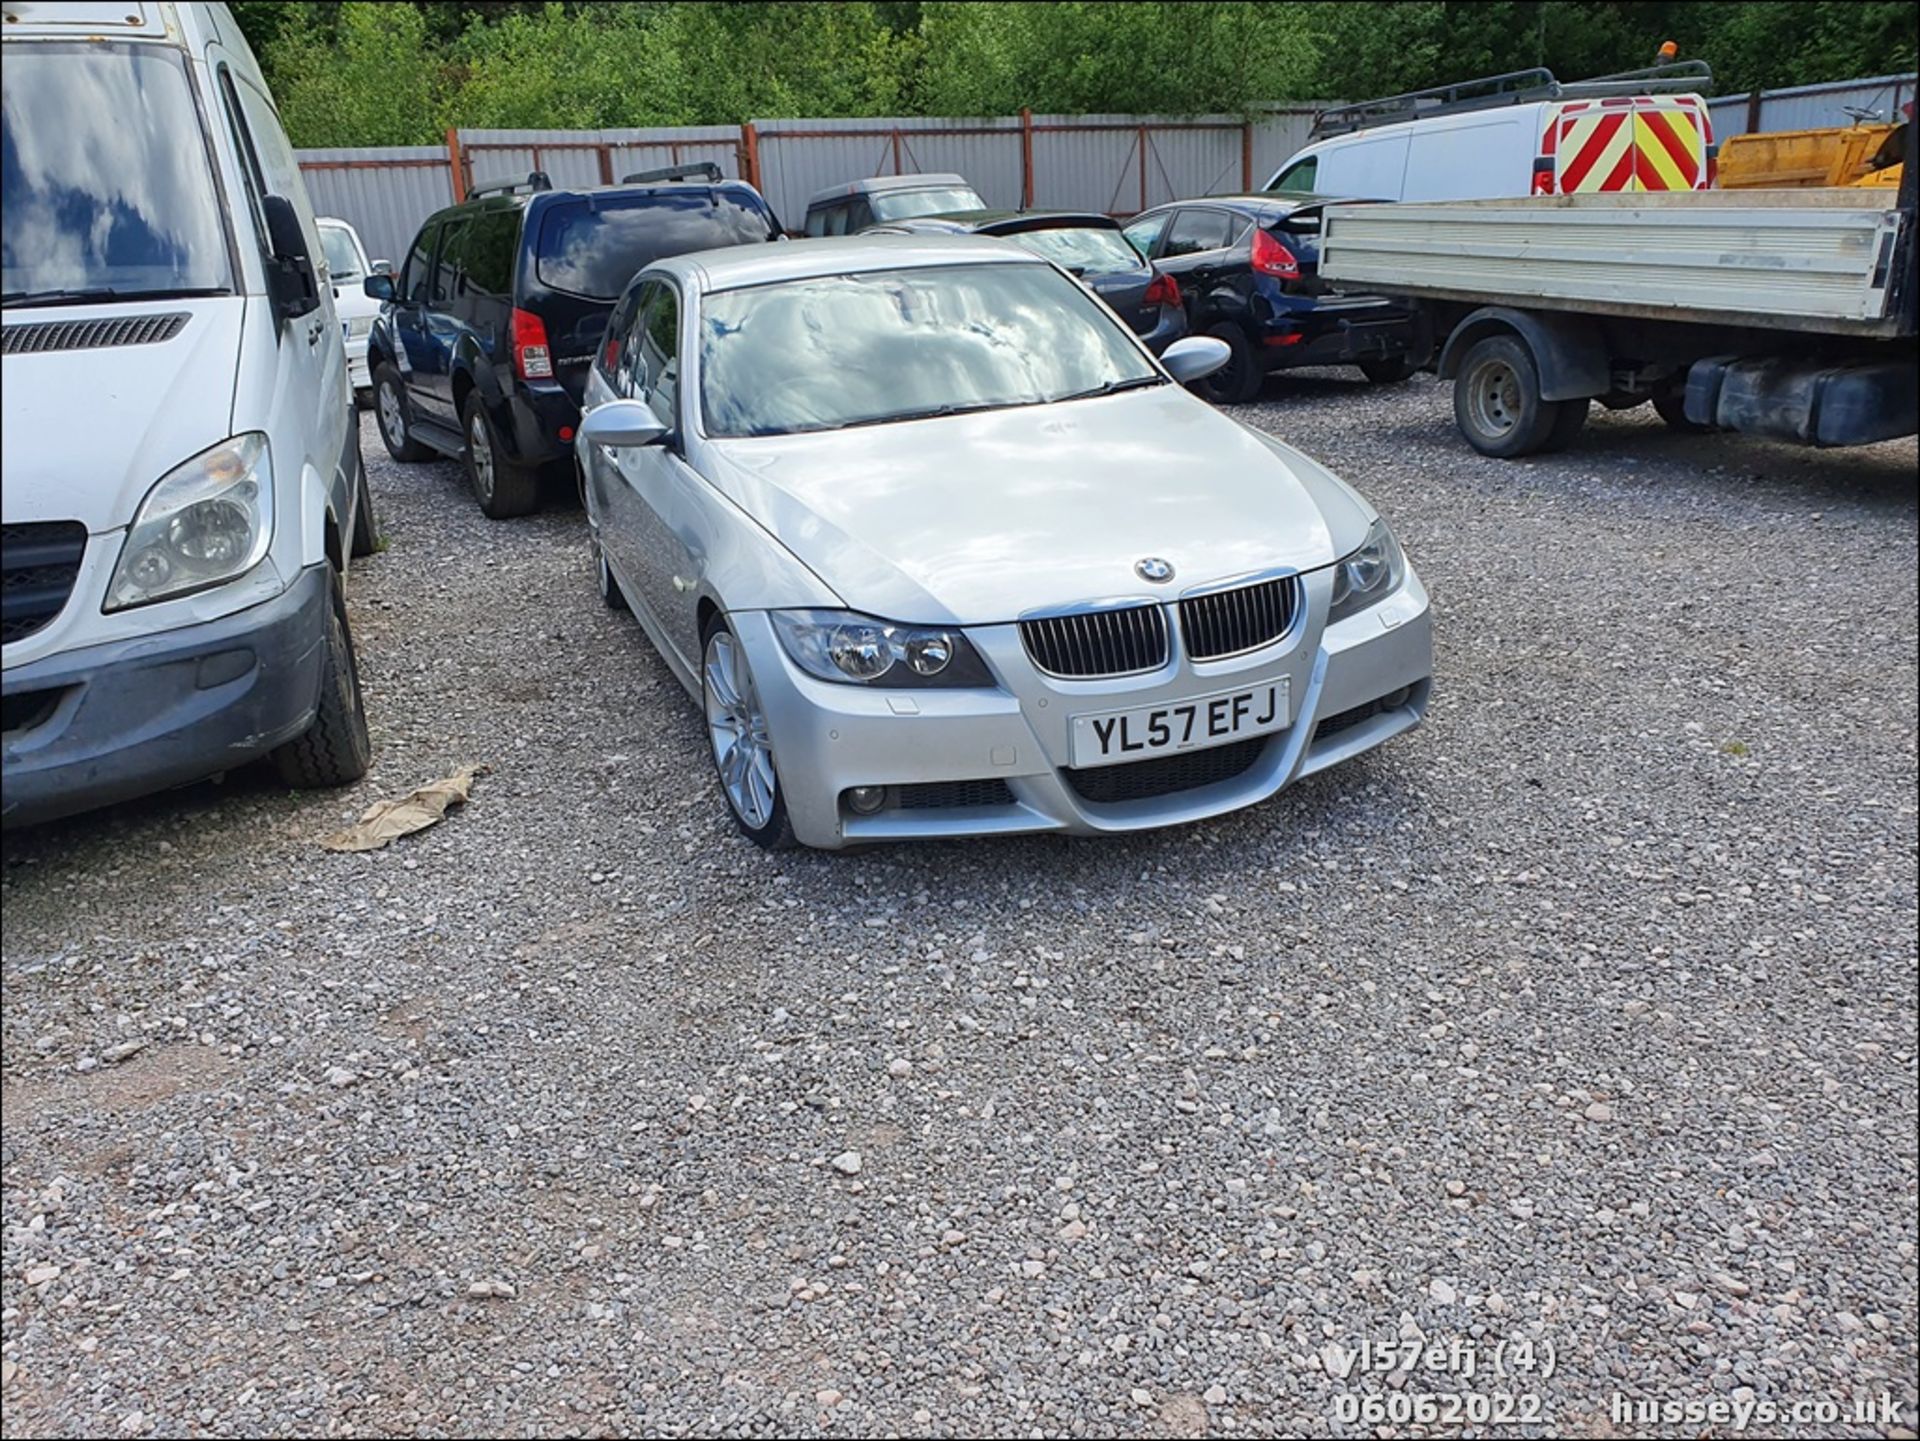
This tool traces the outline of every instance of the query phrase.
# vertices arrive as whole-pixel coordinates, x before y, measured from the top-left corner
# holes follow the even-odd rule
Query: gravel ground
[[[1452,432],[1445,390],[1425,380],[1382,393],[1331,372],[1278,382],[1246,416],[1328,460],[1390,513],[1435,596],[1437,704],[1425,729],[1247,813],[1160,835],[763,856],[728,831],[693,709],[629,619],[599,609],[576,510],[489,524],[449,463],[399,468],[362,435],[391,548],[355,572],[352,609],[378,751],[374,775],[349,794],[289,794],[253,773],[8,838],[4,879],[4,1376],[9,1434],[738,1433],[1365,1434],[1341,1398],[1442,1391],[1531,1395],[1563,1435],[1674,1434],[1609,1412],[1610,1399],[1802,1402],[1891,1393],[1912,1436],[1916,1389],[1916,444],[1820,455],[1753,441],[1671,437],[1647,412],[1600,416],[1567,455],[1511,465],[1478,459]],[[316,841],[360,809],[472,760],[494,767],[444,825],[379,854],[324,854]],[[1532,1374],[1335,1376],[1348,1345],[1410,1338],[1535,1344]]]

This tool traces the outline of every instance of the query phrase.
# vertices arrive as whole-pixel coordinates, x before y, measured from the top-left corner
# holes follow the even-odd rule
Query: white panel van
[[[5,2],[0,171],[2,494],[0,818],[8,826],[61,816],[271,758],[292,786],[342,785],[367,771],[371,749],[342,592],[351,558],[376,548],[343,345],[324,251],[299,171],[257,64],[226,4]]]

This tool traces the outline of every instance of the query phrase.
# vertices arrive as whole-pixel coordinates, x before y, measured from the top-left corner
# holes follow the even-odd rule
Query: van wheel
[[[1457,428],[1475,449],[1494,458],[1515,458],[1546,448],[1562,413],[1561,404],[1541,398],[1537,368],[1526,345],[1511,335],[1495,335],[1478,340],[1467,352],[1454,383],[1453,398]],[[1584,413],[1587,401],[1575,402]]]
[[[387,451],[397,461],[407,463],[418,462],[433,458],[435,451],[411,437],[411,419],[401,375],[391,363],[383,363],[375,373],[376,422]]]
[[[502,452],[497,431],[477,390],[468,396],[462,415],[466,439],[465,457],[471,487],[483,513],[493,520],[525,515],[537,507],[539,496],[538,473],[510,462]]]
[[[1359,361],[1359,368],[1368,381],[1375,384],[1392,384],[1404,382],[1413,374],[1413,365],[1408,357],[1403,354]]]
[[[1206,334],[1224,341],[1229,346],[1230,356],[1227,364],[1200,380],[1197,385],[1204,398],[1217,405],[1243,404],[1259,396],[1264,377],[1259,361],[1244,329],[1237,324],[1222,322],[1207,328]]]
[[[356,446],[356,457],[359,461],[358,469],[356,507],[349,554],[356,559],[375,554],[382,546],[364,461],[359,455]]]
[[[299,789],[337,787],[362,779],[371,765],[371,743],[339,574],[329,567],[327,612],[318,704],[307,730],[273,751],[272,759],[284,783]]]

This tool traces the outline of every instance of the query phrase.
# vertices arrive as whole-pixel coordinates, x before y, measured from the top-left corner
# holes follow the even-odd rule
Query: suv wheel
[[[477,390],[468,396],[463,413],[469,481],[482,512],[494,520],[525,515],[536,508],[539,499],[538,474],[508,460],[502,452],[497,431]]]
[[[375,402],[376,420],[383,442],[394,460],[409,463],[423,461],[434,457],[433,449],[412,438],[410,428],[411,421],[402,376],[391,363],[382,363],[375,375]]]
[[[1403,354],[1359,361],[1359,367],[1366,379],[1372,384],[1393,384],[1403,382],[1413,374],[1413,367],[1409,358]]]

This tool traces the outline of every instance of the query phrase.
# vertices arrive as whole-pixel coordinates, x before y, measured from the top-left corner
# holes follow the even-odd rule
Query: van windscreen
[[[690,188],[681,190],[558,201],[545,209],[538,236],[536,274],[542,284],[568,294],[609,302],[618,297],[635,274],[660,259],[694,251],[772,240],[778,235],[770,210],[753,204],[750,195]]]
[[[8,44],[5,87],[0,96],[0,284],[7,305],[229,292],[232,287],[227,234],[196,106],[182,59],[174,50],[151,46]]]

